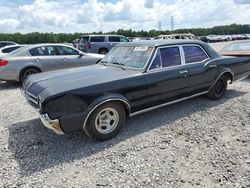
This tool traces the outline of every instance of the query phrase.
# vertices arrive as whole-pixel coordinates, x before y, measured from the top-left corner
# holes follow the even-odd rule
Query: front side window
[[[109,42],[120,42],[120,37],[113,36],[109,36]]]
[[[120,42],[129,42],[129,40],[127,38],[123,37],[122,36],[120,40],[122,41]]]
[[[208,57],[204,51],[198,46],[183,46],[184,53],[185,59],[185,61],[187,64],[197,62],[201,62],[208,58]]]
[[[105,36],[92,36],[91,38],[91,42],[104,42],[105,40]]]
[[[57,46],[56,48],[58,49],[59,55],[79,55],[79,52],[76,50],[69,47],[63,46]]]
[[[140,69],[144,68],[147,62],[151,55],[153,48],[154,47],[144,46],[114,46],[111,51],[102,59],[101,63],[103,63],[107,64],[127,67]]]
[[[164,67],[162,68],[176,66],[181,65],[181,59],[180,54],[179,47],[175,46],[177,47],[171,47],[161,48],[155,53],[157,53],[154,59],[150,68],[150,70],[159,68]]]

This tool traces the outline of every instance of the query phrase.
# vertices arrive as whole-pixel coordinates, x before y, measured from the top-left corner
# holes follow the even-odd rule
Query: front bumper
[[[55,120],[50,119],[49,115],[47,114],[42,114],[40,117],[41,120],[45,127],[47,127],[47,128],[52,130],[56,133],[60,135],[63,135],[64,133],[61,128],[61,127],[59,119],[53,119]]]

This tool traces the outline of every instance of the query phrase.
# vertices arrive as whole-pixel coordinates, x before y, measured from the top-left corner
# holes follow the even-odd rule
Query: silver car
[[[58,44],[38,44],[34,45],[25,46],[12,52],[5,56],[0,59],[0,80],[11,81],[18,81],[22,82],[28,75],[36,73],[69,68],[85,66],[95,64],[102,59],[105,55],[96,54],[92,54],[84,53],[72,47],[66,45]]]

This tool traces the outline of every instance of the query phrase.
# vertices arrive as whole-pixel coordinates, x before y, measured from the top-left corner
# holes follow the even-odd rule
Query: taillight
[[[91,48],[91,43],[87,43],[86,48],[89,49]]]
[[[0,60],[0,66],[4,66],[9,63],[8,62],[8,61],[1,59]]]

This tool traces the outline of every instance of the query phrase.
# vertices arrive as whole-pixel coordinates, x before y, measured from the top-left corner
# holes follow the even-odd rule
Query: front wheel
[[[109,102],[111,103],[106,103],[98,107],[93,111],[88,120],[85,129],[85,133],[90,137],[96,140],[106,140],[110,139],[114,137],[118,134],[125,123],[126,119],[126,114],[124,109],[121,103],[117,102]]]
[[[227,83],[228,79],[226,77],[222,77],[220,78],[219,78],[209,91],[207,95],[208,98],[214,100],[218,100],[222,98],[225,94],[227,87]]]

